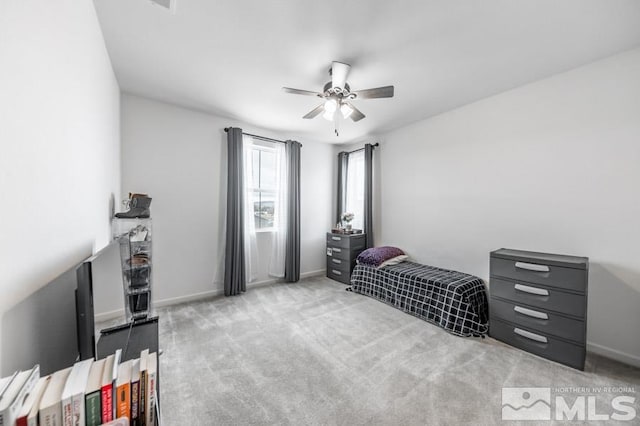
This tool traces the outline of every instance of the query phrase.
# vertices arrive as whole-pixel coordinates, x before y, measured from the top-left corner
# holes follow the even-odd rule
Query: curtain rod
[[[345,153],[349,154],[361,151],[365,149],[364,147],[362,148],[361,148],[351,151]],[[378,144],[380,143],[376,143],[372,145],[374,148],[380,145]]]
[[[281,143],[285,143],[286,145],[286,141],[279,140],[271,138],[261,136],[243,132],[242,134],[248,136],[261,140],[265,141]],[[224,127],[224,131],[228,133],[229,127],[225,128]],[[302,144],[299,145],[302,146]]]

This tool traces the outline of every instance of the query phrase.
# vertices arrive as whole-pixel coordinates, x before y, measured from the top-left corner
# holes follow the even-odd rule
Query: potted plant
[[[354,214],[350,212],[343,212],[341,216],[341,220],[345,229],[350,232],[352,228],[351,222],[354,218]]]

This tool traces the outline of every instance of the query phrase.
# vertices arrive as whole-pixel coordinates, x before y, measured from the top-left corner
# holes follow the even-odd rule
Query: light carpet
[[[490,339],[456,337],[439,328],[365,296],[345,291],[345,286],[328,278],[307,278],[295,284],[276,284],[251,289],[241,296],[217,298],[160,309],[161,393],[163,425],[354,425],[497,424],[501,422],[501,387],[597,387],[614,386],[635,387],[636,409],[640,415],[637,398],[640,394],[640,370],[593,355],[588,356],[586,372],[582,372],[532,355]],[[597,396],[598,412],[610,412],[610,392]]]

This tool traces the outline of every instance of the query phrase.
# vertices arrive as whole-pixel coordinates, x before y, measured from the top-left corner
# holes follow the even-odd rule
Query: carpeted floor
[[[370,298],[345,291],[345,286],[329,279],[317,277],[303,280],[296,284],[277,284],[251,289],[242,296],[213,299],[160,309],[161,391],[163,425],[354,425],[495,424],[501,421],[501,387],[593,387],[616,386],[635,387],[635,396],[640,398],[640,371],[597,356],[589,356],[585,373],[534,356],[491,339],[461,338]],[[597,396],[598,413],[611,411],[610,393]],[[637,399],[634,407],[640,412]]]

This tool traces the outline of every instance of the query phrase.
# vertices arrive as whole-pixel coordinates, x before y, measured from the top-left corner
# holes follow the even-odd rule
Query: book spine
[[[139,410],[139,416],[138,414],[139,421],[140,426],[146,426],[146,409],[147,375],[147,371],[143,369],[140,373],[140,377],[139,406],[138,404]]]
[[[59,403],[54,405],[40,411],[39,413],[40,421],[40,426],[42,426],[44,421],[44,426],[62,426],[61,418],[62,416],[61,406]]]
[[[16,419],[16,426],[28,426],[27,417],[29,416],[25,415]]]
[[[69,398],[65,398],[62,402],[62,410],[63,426],[73,426],[73,414],[72,397],[67,397]]]
[[[102,387],[102,423],[106,423],[113,420],[112,389],[112,385],[110,384]]]
[[[130,383],[125,383],[117,388],[117,397],[116,418],[125,417],[130,418],[130,397],[131,399],[130,390]]]
[[[147,391],[148,399],[147,397],[146,418],[146,424],[149,426],[153,426],[155,421],[155,401],[156,397],[155,393],[156,381],[156,373],[150,372],[148,375],[148,382]]]
[[[139,406],[138,408],[139,400],[139,396],[140,382],[136,381],[131,383],[131,426],[139,426],[139,421],[138,417],[139,413]]]
[[[18,415],[26,396],[32,391],[40,377],[40,373],[39,366],[37,366],[32,369],[28,378],[14,399],[4,412],[0,413],[0,426],[14,426],[16,417]]]
[[[72,411],[73,415],[72,420],[73,426],[85,426],[85,411],[84,402],[85,398],[84,393],[76,394],[72,399]]]
[[[99,391],[87,395],[85,401],[85,406],[86,426],[98,426],[102,424],[101,399],[101,392]]]

